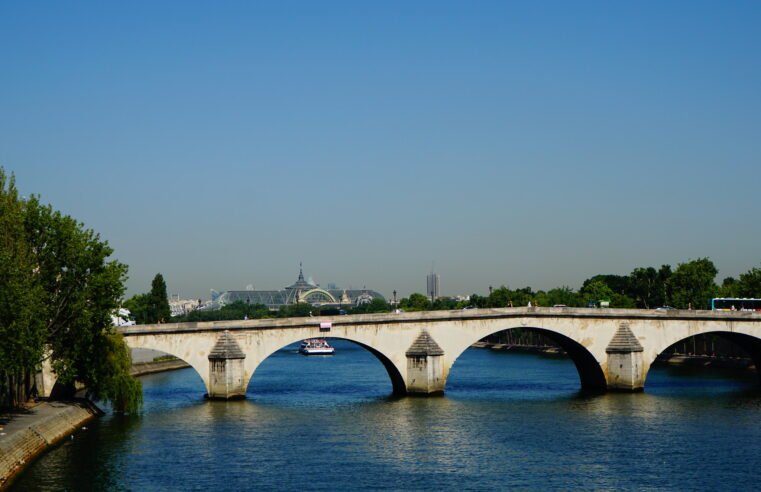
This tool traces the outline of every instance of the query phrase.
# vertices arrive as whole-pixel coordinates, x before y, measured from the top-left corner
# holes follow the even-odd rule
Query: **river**
[[[10,491],[67,491],[318,490],[376,489],[381,490],[483,490],[509,488],[713,490],[757,489],[761,471],[761,397],[754,374],[661,368],[651,370],[643,394],[580,395],[578,375],[569,359],[477,349],[468,349],[452,368],[445,397],[391,398],[391,384],[381,364],[371,354],[346,341],[333,341],[337,349],[335,356],[298,356],[295,345],[273,354],[255,373],[245,401],[210,402],[203,399],[204,386],[192,368],[142,377],[145,396],[144,412],[136,416],[105,415],[40,458],[19,477]]]

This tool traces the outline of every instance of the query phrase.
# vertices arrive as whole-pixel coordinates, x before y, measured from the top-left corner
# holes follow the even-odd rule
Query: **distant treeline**
[[[422,293],[414,293],[393,305],[381,299],[357,306],[344,306],[343,310],[348,314],[381,313],[398,309],[406,311],[447,310],[470,308],[485,308],[564,305],[571,307],[585,307],[592,301],[608,300],[611,308],[650,308],[669,306],[681,309],[708,309],[711,297],[736,297],[761,298],[761,269],[753,268],[737,278],[727,277],[720,284],[716,283],[717,269],[710,259],[702,258],[678,264],[675,270],[669,265],[636,268],[628,275],[599,274],[585,280],[577,291],[567,286],[535,291],[530,287],[511,289],[504,285],[497,288],[489,287],[489,295],[472,294],[466,301],[443,297],[432,300]],[[247,304],[239,301],[216,310],[196,311],[166,320],[174,322],[318,316],[321,308],[304,303],[284,306],[274,312],[261,304]],[[159,311],[166,313],[169,307],[150,307],[165,295],[163,280],[155,281],[152,293],[134,297],[124,305],[137,310],[138,322],[158,322]],[[140,313],[155,313],[151,316],[140,316]]]

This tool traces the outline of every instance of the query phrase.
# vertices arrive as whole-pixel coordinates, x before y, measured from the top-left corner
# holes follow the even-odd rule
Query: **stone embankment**
[[[131,374],[134,376],[138,376],[190,367],[187,363],[180,359],[172,359],[159,360],[148,362],[137,362],[132,365]]]
[[[477,348],[486,348],[494,350],[530,353],[536,353],[552,355],[564,355],[565,351],[558,347],[543,345],[522,345],[512,344],[492,343],[480,341],[473,344],[472,347]]]
[[[9,485],[13,477],[22,471],[24,467],[38,455],[75,431],[91,419],[103,413],[93,404],[85,399],[72,402],[39,402],[23,410],[10,411],[4,414],[0,413],[0,491]],[[187,363],[179,359],[172,358],[149,361],[135,362],[132,367],[131,374],[136,376],[190,367]]]
[[[23,410],[0,415],[0,490],[6,487],[14,476],[18,473],[36,456],[73,432],[102,411],[85,399],[71,402],[42,402]]]

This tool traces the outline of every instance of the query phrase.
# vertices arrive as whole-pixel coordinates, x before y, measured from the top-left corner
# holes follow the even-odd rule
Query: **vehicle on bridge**
[[[129,310],[123,308],[119,308],[116,312],[112,313],[111,317],[113,326],[121,327],[124,326],[131,326],[136,325],[135,319],[131,314]]]
[[[587,308],[609,308],[610,306],[610,300],[608,299],[588,299],[586,305]]]
[[[761,311],[761,299],[747,298],[713,298],[710,303],[711,305],[710,309],[715,310],[720,310],[729,311],[733,310],[744,311]]]
[[[332,355],[335,350],[325,339],[307,339],[300,344],[299,353],[306,355]]]

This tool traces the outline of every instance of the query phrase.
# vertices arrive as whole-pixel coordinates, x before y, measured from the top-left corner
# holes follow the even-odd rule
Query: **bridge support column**
[[[405,354],[407,358],[407,393],[422,395],[440,394],[444,392],[445,381],[441,359],[445,353],[432,338],[427,331],[423,331]]]
[[[229,331],[225,331],[219,338],[208,357],[210,363],[209,386],[208,398],[225,400],[245,398],[246,390],[246,382],[244,364],[245,355]]]
[[[644,389],[644,379],[642,357],[643,348],[629,327],[628,323],[621,323],[613,338],[606,349],[608,358],[607,365],[608,369],[607,380],[608,390],[619,391],[640,391]]]

